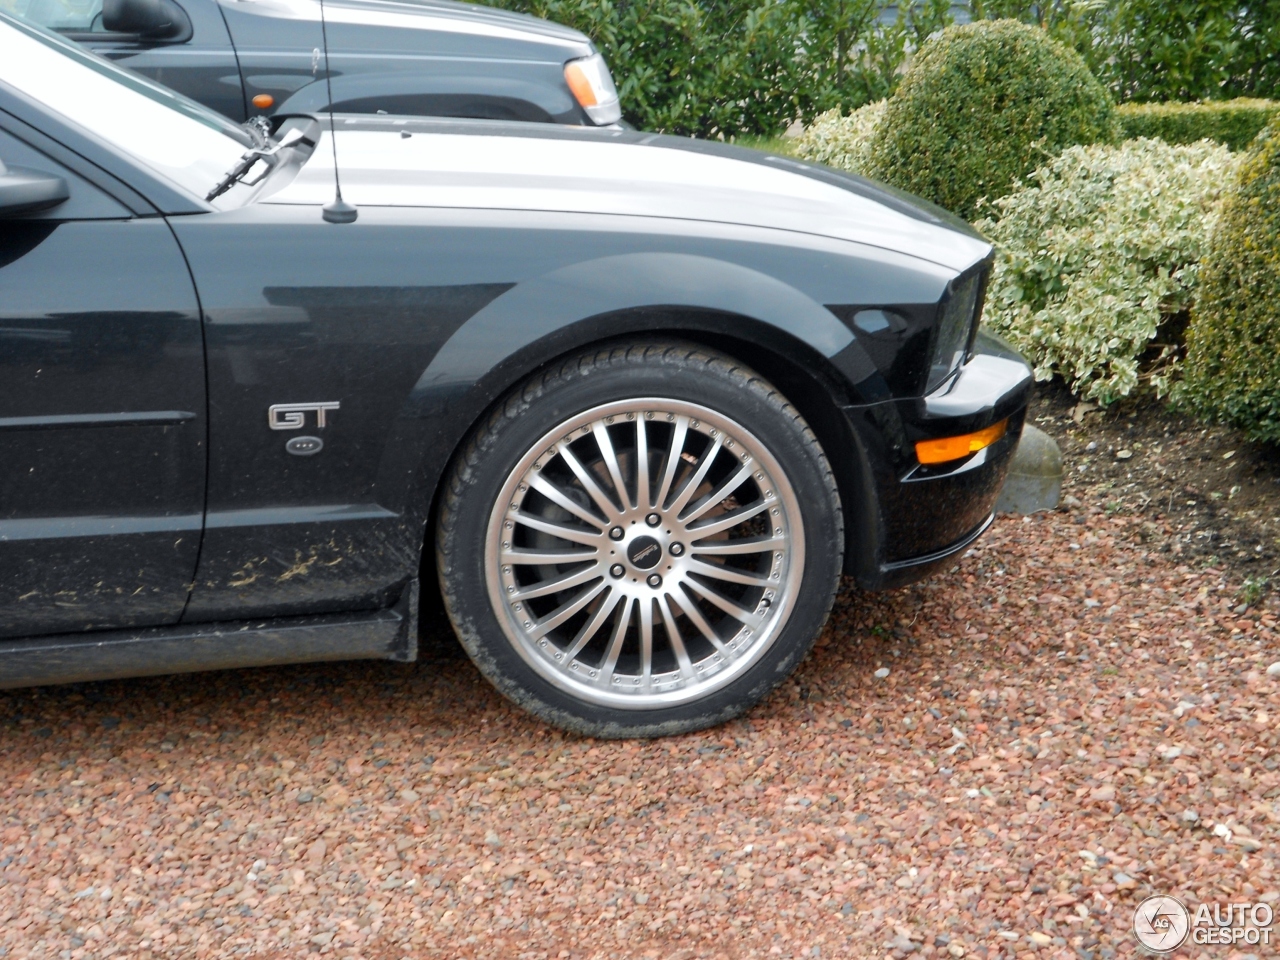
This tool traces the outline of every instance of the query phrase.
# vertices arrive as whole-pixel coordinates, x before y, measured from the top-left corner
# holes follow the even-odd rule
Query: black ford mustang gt
[[[630,132],[512,123],[361,117],[286,120],[268,140],[46,32],[0,15],[0,526],[0,686],[15,686],[250,665],[351,658],[415,659],[421,597],[440,597],[467,652],[499,690],[549,722],[596,735],[650,735],[698,728],[733,716],[761,698],[802,659],[826,619],[842,571],[869,589],[923,577],[983,533],[1022,425],[1031,373],[1016,355],[976,331],[991,248],[961,222],[864,181],[766,154]],[[354,224],[327,223],[321,209],[334,198],[335,146],[344,194],[359,210]]]
[[[325,4],[329,58],[318,56],[324,45],[319,0],[0,0],[0,8],[56,31],[235,120],[333,109],[353,113],[386,113],[602,125],[614,124],[621,117],[619,99],[607,66],[587,37],[569,28],[524,15],[446,0],[327,0]]]

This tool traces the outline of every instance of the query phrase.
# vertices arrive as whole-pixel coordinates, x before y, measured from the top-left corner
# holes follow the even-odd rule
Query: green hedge
[[[974,20],[1010,18],[1035,25],[1076,50],[1117,102],[1215,100],[1244,96],[1280,98],[1280,0],[1242,4],[1237,0],[975,0],[962,5],[946,0],[516,0],[491,0],[491,5],[524,12],[575,27],[590,36],[607,57],[620,89],[625,117],[640,128],[708,137],[777,134],[793,119],[809,120],[833,108],[847,112],[892,94],[912,54],[931,35],[951,24],[963,5]]]
[[[1240,163],[1238,178],[1228,197],[1202,268],[1199,298],[1187,332],[1186,376],[1179,397],[1196,412],[1239,426],[1253,439],[1280,444],[1280,154],[1280,118],[1276,116]]]
[[[1129,103],[1118,108],[1118,115],[1126,139],[1143,137],[1161,139],[1170,144],[1190,144],[1202,139],[1216,140],[1235,150],[1244,149],[1280,110],[1280,102],[1262,99],[1238,98],[1233,100],[1216,102],[1145,104]]]
[[[1118,140],[1119,130],[1112,101],[1076,52],[1049,37],[1044,31],[1007,19],[949,27],[922,47],[872,132],[867,159],[868,174],[929,200],[969,220],[979,213],[980,201],[999,198],[1042,163],[1071,145]]]
[[[1118,102],[1134,101],[1147,102],[1222,100],[1238,97],[1280,97],[1280,2],[1273,0],[1015,0],[969,0],[970,12],[976,17],[1010,17],[1044,27],[1051,35],[1081,52],[1093,72]]]
[[[807,119],[837,107],[851,108],[887,96],[897,84],[903,60],[929,36],[951,22],[950,0],[918,0],[900,5],[901,14],[888,24],[880,19],[886,4],[878,0],[492,0],[492,5],[523,12],[571,26],[588,35],[607,58],[620,93],[625,119],[642,129],[710,138],[779,134],[793,119]]]

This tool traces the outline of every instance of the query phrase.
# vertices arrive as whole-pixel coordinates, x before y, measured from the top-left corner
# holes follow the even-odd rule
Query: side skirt
[[[212,670],[353,659],[382,659],[405,662],[416,660],[418,643],[418,580],[409,582],[399,602],[392,608],[379,611],[204,624],[28,638],[0,643],[0,689]]]

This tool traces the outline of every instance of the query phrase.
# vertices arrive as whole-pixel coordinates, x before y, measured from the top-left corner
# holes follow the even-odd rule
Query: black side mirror
[[[57,206],[69,198],[68,185],[63,178],[28,168],[7,167],[0,161],[0,218],[11,217],[36,212]]]
[[[189,39],[192,33],[191,20],[174,0],[104,0],[102,10],[102,27],[107,32],[133,34],[146,39],[179,42]]]

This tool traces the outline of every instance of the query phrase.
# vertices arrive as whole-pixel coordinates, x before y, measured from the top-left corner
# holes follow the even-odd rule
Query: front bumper
[[[867,487],[859,516],[851,526],[845,569],[866,589],[897,587],[924,578],[974,541],[991,523],[995,503],[1020,438],[1032,384],[1032,371],[1017,354],[995,337],[979,333],[972,356],[950,381],[930,396],[845,408],[845,413],[863,448]],[[977,431],[1007,419],[1009,428],[1001,439],[964,459],[932,466],[921,465],[915,457],[915,442]]]

